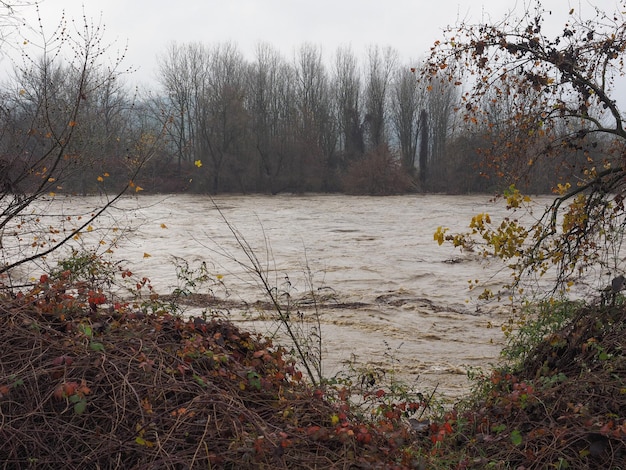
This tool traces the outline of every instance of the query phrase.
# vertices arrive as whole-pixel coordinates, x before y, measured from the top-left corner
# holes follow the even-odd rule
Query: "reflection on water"
[[[503,319],[493,310],[479,309],[469,296],[468,279],[480,279],[487,286],[500,284],[507,276],[499,264],[434,243],[433,234],[438,226],[450,227],[451,231],[462,230],[476,213],[504,214],[503,207],[490,203],[488,196],[452,196],[424,195],[389,197],[354,197],[339,195],[273,196],[228,196],[216,198],[217,211],[210,197],[177,195],[129,198],[119,202],[111,216],[133,226],[133,233],[120,244],[115,256],[126,260],[131,269],[149,277],[158,292],[168,293],[177,285],[173,256],[180,257],[192,263],[206,262],[212,274],[221,276],[228,291],[215,291],[218,295],[250,304],[265,298],[257,280],[239,262],[249,263],[222,215],[251,248],[274,287],[289,290],[292,296],[304,295],[312,288],[332,292],[332,300],[320,310],[327,374],[337,373],[355,354],[358,361],[386,369],[396,367],[406,380],[415,381],[418,388],[429,390],[436,385],[448,395],[457,396],[467,390],[466,371],[468,367],[486,366],[497,359],[502,340],[500,328],[487,328],[490,323],[498,325]],[[233,316],[252,328],[267,329],[269,323],[243,318],[233,311]],[[92,199],[75,199],[74,204],[97,204]]]

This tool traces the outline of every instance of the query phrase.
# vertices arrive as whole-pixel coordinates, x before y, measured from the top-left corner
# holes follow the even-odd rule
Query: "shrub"
[[[381,146],[365,155],[362,159],[354,161],[348,168],[343,180],[344,190],[350,194],[385,195],[399,194],[407,192],[413,187],[413,183],[411,179],[405,172],[402,167],[399,159],[395,157],[387,146]]]

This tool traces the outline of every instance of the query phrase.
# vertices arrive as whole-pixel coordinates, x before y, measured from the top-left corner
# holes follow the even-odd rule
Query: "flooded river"
[[[383,370],[397,369],[403,379],[426,391],[438,385],[438,390],[456,398],[468,389],[467,368],[484,367],[497,360],[503,338],[499,325],[505,318],[495,310],[481,307],[469,296],[468,279],[479,279],[488,286],[497,287],[508,275],[499,264],[490,264],[475,255],[462,253],[447,246],[439,247],[432,237],[438,225],[463,230],[473,215],[481,212],[504,213],[502,206],[490,204],[488,196],[409,196],[377,198],[336,195],[289,196],[231,196],[215,198],[218,211],[208,197],[175,195],[170,197],[152,197],[125,201],[129,208],[137,204],[144,207],[133,212],[135,231],[119,250],[118,255],[129,260],[138,272],[145,272],[159,292],[168,292],[177,284],[172,255],[185,258],[192,268],[205,261],[210,273],[221,276],[226,289],[214,288],[215,295],[250,304],[267,299],[257,277],[238,263],[251,265],[229,228],[229,223],[250,246],[267,275],[271,286],[296,298],[312,290],[333,299],[320,310],[324,367],[326,375],[333,375],[346,367],[345,361],[355,361],[354,366]],[[259,331],[276,330],[272,323],[251,320],[235,308],[230,315]]]
[[[214,198],[187,195],[155,196],[122,199],[101,226],[121,225],[132,228],[126,237],[121,239],[114,255],[137,273],[149,277],[157,292],[165,294],[180,286],[174,265],[174,257],[185,259],[193,270],[204,264],[213,279],[219,279],[224,285],[198,286],[201,293],[209,292],[229,302],[231,318],[263,333],[272,333],[277,328],[255,306],[257,301],[268,300],[257,277],[249,272],[250,263],[231,229],[251,248],[272,288],[279,294],[288,292],[295,301],[312,290],[327,300],[319,310],[325,374],[332,375],[346,368],[346,361],[354,361],[355,366],[384,370],[397,369],[402,379],[427,392],[436,387],[448,397],[458,397],[468,390],[467,368],[486,367],[496,361],[503,342],[503,334],[499,327],[505,317],[496,306],[482,307],[469,295],[468,280],[479,279],[484,287],[498,288],[509,274],[496,262],[489,262],[472,253],[462,253],[446,245],[439,247],[432,237],[438,226],[449,227],[452,231],[464,229],[474,214],[486,212],[496,217],[505,213],[502,203],[492,204],[487,196],[418,195],[391,197],[354,197],[341,195],[267,196],[222,196]],[[98,205],[93,198],[77,198],[63,203],[66,211],[81,205]],[[300,310],[309,317],[313,308],[300,304]]]

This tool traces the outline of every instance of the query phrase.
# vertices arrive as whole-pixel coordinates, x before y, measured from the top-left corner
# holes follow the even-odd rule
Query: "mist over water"
[[[509,274],[498,260],[488,260],[474,253],[461,252],[447,245],[439,246],[432,238],[438,226],[449,227],[452,232],[465,230],[473,215],[486,212],[499,221],[506,213],[503,203],[492,203],[489,196],[414,195],[393,197],[358,197],[341,195],[223,196],[213,198],[195,195],[156,195],[122,199],[110,214],[98,223],[103,227],[126,224],[132,231],[120,241],[114,256],[139,275],[148,277],[157,292],[167,294],[179,285],[173,257],[183,258],[194,268],[204,261],[211,275],[221,277],[225,287],[215,286],[212,293],[230,302],[230,318],[264,334],[276,331],[276,324],[253,317],[255,302],[268,300],[255,277],[244,266],[250,264],[230,229],[234,229],[258,258],[272,286],[296,299],[305,295],[312,289],[330,299],[320,311],[326,375],[332,375],[345,368],[345,361],[356,360],[355,364],[388,370],[393,367],[419,390],[428,391],[435,388],[451,397],[458,397],[468,390],[467,369],[496,363],[503,341],[503,334],[499,326],[505,319],[504,306],[479,304],[470,295],[468,280],[480,279],[482,287],[496,289],[506,281]],[[98,205],[97,198],[75,198],[67,207]]]

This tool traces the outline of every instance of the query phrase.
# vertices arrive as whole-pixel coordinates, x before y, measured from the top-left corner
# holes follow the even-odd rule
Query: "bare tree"
[[[352,51],[347,48],[339,48],[336,55],[333,85],[335,96],[336,117],[340,138],[340,149],[343,153],[345,159],[350,160],[365,153],[364,132],[362,119],[361,100],[362,89],[357,60]]]
[[[242,54],[232,42],[218,45],[210,51],[208,73],[206,77],[207,81],[199,86],[200,100],[199,112],[196,117],[197,121],[197,154],[203,160],[207,160],[210,166],[211,191],[215,193],[220,190],[220,179],[227,160],[233,160],[236,154],[241,150],[247,124],[247,112],[245,108],[245,69]]]
[[[259,158],[260,189],[267,184],[271,193],[274,194],[286,188],[287,180],[285,173],[285,164],[295,145],[295,133],[291,131],[296,119],[295,107],[294,72],[278,52],[265,43],[257,46],[255,62],[250,67],[248,82],[248,108],[250,115],[251,136],[254,146]]]
[[[397,65],[397,51],[390,48],[386,48],[381,51],[379,47],[373,46],[369,48],[365,90],[365,102],[366,110],[365,121],[367,125],[367,131],[370,149],[374,149],[383,144],[387,144],[386,126],[387,122],[388,110],[389,91],[394,71]]]
[[[428,161],[427,166],[432,167],[435,171],[431,172],[429,178],[438,178],[440,170],[446,165],[446,147],[449,137],[454,131],[453,127],[454,119],[454,110],[458,105],[459,100],[457,88],[452,83],[444,81],[436,81],[429,84],[426,94],[425,101],[425,116],[428,120]],[[422,161],[421,165],[425,165]]]
[[[205,48],[198,44],[179,45],[173,42],[159,59],[159,72],[158,79],[163,89],[163,94],[159,97],[154,114],[160,120],[167,130],[169,140],[173,147],[180,172],[183,162],[191,162],[196,158],[195,151],[196,114],[198,110],[198,95],[197,86],[204,82],[207,71]]]
[[[403,167],[408,173],[413,173],[415,168],[420,128],[420,109],[423,109],[424,90],[415,74],[409,67],[401,67],[396,71],[393,83],[391,99],[391,120],[396,138],[399,143]]]
[[[105,173],[109,174],[108,181],[124,181],[129,171],[142,164],[146,154],[142,151],[137,152],[136,145],[142,141],[142,134],[134,135],[134,128],[137,122],[134,96],[129,93],[121,76],[111,80],[91,76],[102,82],[101,86],[93,89],[89,96],[84,99],[78,115],[80,125],[76,127],[75,133],[68,149],[70,153],[82,156],[75,166],[74,175],[66,177],[64,189],[82,194],[93,193],[102,186],[97,177]]]
[[[323,63],[321,49],[310,44],[304,44],[297,55],[295,67],[296,89],[296,100],[299,117],[297,130],[300,141],[300,147],[294,167],[297,187],[301,190],[306,188],[307,184],[320,187],[324,174],[328,167],[328,161],[335,149],[336,143],[336,129],[332,120],[329,81]]]
[[[7,43],[7,40],[9,36],[17,31],[19,27],[23,22],[20,12],[23,9],[27,7],[31,7],[37,3],[35,0],[13,0],[9,1],[0,1],[0,42],[4,47]],[[0,48],[0,55],[5,51]]]
[[[509,17],[495,24],[463,25],[450,31],[449,37],[433,48],[428,73],[441,76],[444,81],[460,83],[454,64],[463,63],[471,75],[473,85],[463,96],[462,110],[466,121],[479,123],[485,119],[481,102],[488,93],[493,93],[493,99],[508,100],[517,131],[501,142],[503,150],[520,144],[533,153],[508,152],[502,156],[508,159],[522,158],[527,167],[560,154],[572,160],[572,181],[552,183],[556,197],[543,214],[532,218],[533,222],[526,227],[514,217],[505,219],[500,226],[482,225],[476,232],[487,244],[485,250],[509,263],[514,270],[513,285],[542,277],[551,269],[556,275],[552,291],[564,288],[582,274],[597,273],[599,282],[606,285],[605,273],[624,269],[619,254],[626,225],[624,208],[626,131],[623,122],[623,115],[615,96],[615,79],[624,74],[624,53],[626,46],[625,2],[621,0],[613,13],[589,7],[584,15],[575,8],[563,8],[563,27],[553,34],[544,26],[547,16],[554,22],[555,12],[545,10],[539,0],[529,3],[519,18]],[[510,208],[519,208],[524,199],[513,187],[505,195]],[[612,144],[603,155],[596,156],[590,151],[599,145],[602,135]],[[502,163],[491,154],[488,159],[496,170]],[[462,236],[448,238],[463,246]],[[580,151],[587,158],[579,160]]]
[[[25,42],[39,52],[36,56],[26,53],[22,55],[23,62],[16,69],[13,89],[5,92],[2,111],[0,164],[2,168],[0,186],[0,239],[3,259],[0,265],[0,274],[8,272],[19,266],[44,258],[77,236],[118,199],[133,182],[142,165],[140,160],[128,173],[120,191],[112,196],[100,207],[82,219],[79,223],[64,231],[50,219],[51,215],[37,209],[37,202],[52,198],[84,162],[85,156],[72,147],[85,122],[83,111],[86,104],[110,85],[119,75],[118,67],[123,56],[111,64],[105,63],[105,56],[109,46],[103,42],[103,26],[84,19],[82,23],[61,21],[53,35],[47,36],[41,27],[38,33],[32,32]]]

